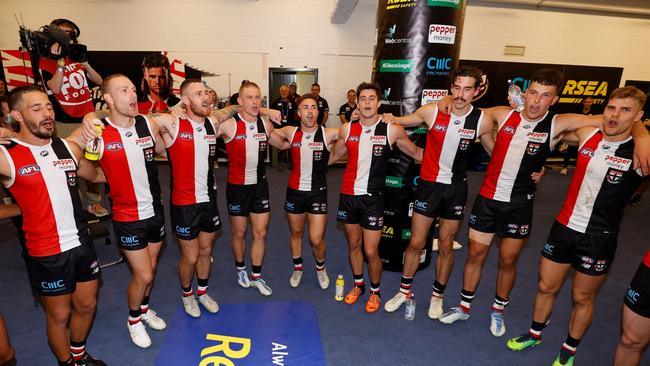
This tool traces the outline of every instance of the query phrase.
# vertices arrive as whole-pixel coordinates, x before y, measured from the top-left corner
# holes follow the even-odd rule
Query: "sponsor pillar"
[[[383,111],[399,115],[411,113],[420,106],[439,99],[448,93],[450,83],[448,77],[451,72],[458,63],[466,0],[379,0],[376,26],[377,36],[373,64],[373,81],[378,82],[384,91]]]
[[[378,7],[377,22],[377,38],[373,63],[373,80],[379,84],[384,92],[381,111],[398,115],[412,113],[422,105],[438,100],[448,94],[450,82],[449,75],[458,64],[460,42],[464,17],[465,0],[381,0]],[[379,254],[386,270],[402,271],[403,255],[410,239],[414,194],[419,176],[420,166],[396,149],[390,161],[386,182],[384,224]],[[410,138],[420,147],[424,147],[427,130],[421,128],[409,131]],[[431,259],[430,245],[426,245],[420,259],[419,269],[427,267]],[[429,244],[433,238],[433,229],[428,238]]]

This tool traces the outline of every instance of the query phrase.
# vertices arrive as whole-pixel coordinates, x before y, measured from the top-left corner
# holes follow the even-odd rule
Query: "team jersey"
[[[506,118],[498,131],[491,157],[480,192],[483,197],[504,202],[519,201],[532,199],[535,191],[535,185],[531,177],[532,172],[540,172],[548,156],[554,147],[553,141],[555,120],[555,114],[547,112],[545,116],[537,121],[526,121],[520,113],[513,110]]]
[[[648,250],[645,255],[643,262],[644,263],[646,267],[650,268],[650,250]]]
[[[144,115],[153,113],[157,113],[168,112],[170,108],[175,106],[180,100],[177,96],[171,95],[164,100],[160,99],[154,102],[148,94],[147,97],[143,100],[138,101],[138,107],[139,113]]]
[[[370,126],[364,126],[358,121],[350,122],[348,132],[345,141],[348,153],[348,162],[344,172],[341,193],[348,195],[364,195],[384,191],[386,171],[392,151],[389,135],[389,125],[381,120]]]
[[[154,216],[156,211],[161,208],[161,196],[157,170],[154,160],[155,152],[155,142],[148,119],[141,115],[137,115],[133,125],[127,128],[115,126],[108,118],[102,120],[105,127],[100,148],[99,163],[105,174],[109,187],[114,221],[129,222],[147,219]]]
[[[303,131],[299,128],[295,128],[290,141],[290,153],[292,164],[292,169],[288,184],[290,188],[302,191],[314,191],[325,190],[327,186],[326,182],[327,166],[329,158],[329,150],[324,127],[319,127],[316,131],[307,133]]]
[[[176,124],[175,138],[167,148],[168,156],[171,168],[171,202],[175,205],[189,205],[211,201],[215,199],[216,195],[213,170],[216,153],[216,137],[214,125],[208,117],[202,122],[197,122],[187,119],[179,119]]]
[[[631,136],[624,141],[614,142],[605,140],[602,132],[596,128],[579,148],[575,171],[562,209],[557,218],[558,222],[578,232],[603,233],[614,233],[618,232],[623,212],[628,200],[641,182],[641,177],[633,168],[633,158],[634,142]]]
[[[23,220],[23,230],[25,235],[27,252],[31,256],[36,257],[51,256],[74,248],[90,240],[87,224],[83,219],[82,206],[77,186],[77,162],[66,141],[55,137],[47,145],[39,146],[31,145],[13,138],[8,145],[0,146],[0,150],[4,153],[11,168],[11,175],[5,185],[14,197],[22,212]]]
[[[449,184],[453,181],[459,181],[467,178],[467,167],[469,163],[472,147],[480,129],[480,123],[483,113],[478,109],[471,106],[469,111],[461,116],[450,115],[437,112],[427,134],[426,144],[421,169],[421,178],[428,181]]]
[[[243,120],[238,113],[234,117],[236,125],[235,134],[229,139],[225,141],[226,149],[228,157],[228,169],[227,182],[232,184],[243,185],[255,184],[265,178],[265,159],[267,151],[268,137],[263,119],[258,116],[256,122],[251,123]]]

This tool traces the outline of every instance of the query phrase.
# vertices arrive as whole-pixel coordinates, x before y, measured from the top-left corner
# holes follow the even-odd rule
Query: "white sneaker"
[[[272,290],[268,284],[261,278],[258,278],[260,279],[250,281],[251,286],[257,288],[262,295],[267,296],[271,296],[272,294]]]
[[[147,312],[142,314],[141,313],[141,318],[144,323],[151,328],[155,330],[162,330],[166,328],[166,324],[164,320],[159,317],[158,317],[156,312],[150,308],[149,308]]]
[[[208,312],[213,313],[217,313],[219,310],[219,306],[217,302],[206,293],[198,297],[198,300],[204,307]]]
[[[443,314],[439,317],[439,321],[445,324],[451,324],[458,320],[465,320],[469,319],[470,315],[469,313],[465,313],[460,307],[452,307],[449,312],[447,312]]]
[[[303,271],[301,270],[294,270],[289,280],[290,285],[292,288],[296,288],[300,285],[303,273]]]
[[[504,316],[503,312],[499,312],[493,311],[491,314],[491,321],[490,330],[493,336],[500,337],[504,335],[506,331]]]
[[[185,312],[189,315],[194,318],[197,318],[201,316],[201,312],[199,308],[198,304],[194,295],[190,295],[192,296],[182,296],[182,301],[184,308]]]
[[[328,288],[330,283],[330,280],[325,267],[320,271],[316,271],[318,281],[321,288],[322,289],[324,290]]]
[[[407,295],[401,292],[398,292],[395,296],[386,302],[384,308],[386,312],[393,312],[397,311],[406,300],[407,299]]]
[[[246,271],[247,270],[237,270],[237,282],[241,287],[245,288],[249,288],[251,285],[248,275]]]
[[[430,301],[428,312],[428,314],[429,318],[433,319],[437,319],[442,315],[443,311],[443,299],[442,297],[434,296],[432,294]]]
[[[151,346],[151,340],[142,321],[132,325],[127,320],[127,327],[129,331],[131,339],[135,345],[141,348],[147,348]]]

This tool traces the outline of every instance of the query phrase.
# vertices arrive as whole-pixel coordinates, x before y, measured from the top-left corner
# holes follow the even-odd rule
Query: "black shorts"
[[[606,274],[608,271],[614,258],[617,245],[617,233],[603,234],[580,233],[565,226],[555,221],[552,227],[547,240],[542,249],[542,255],[553,262],[566,264],[569,263],[578,271],[586,275],[597,276]]]
[[[650,318],[650,268],[643,263],[641,263],[630,284],[624,298],[624,303],[634,312],[643,317]]]
[[[270,212],[269,197],[269,192],[267,180],[263,179],[256,184],[246,185],[238,185],[227,183],[226,196],[229,216],[249,216],[249,213],[265,213]]]
[[[192,240],[198,237],[199,232],[211,233],[221,229],[222,224],[218,209],[216,202],[205,202],[191,205],[171,205],[170,211],[172,227],[177,238],[184,240]]]
[[[360,195],[356,196],[341,194],[339,204],[337,215],[337,221],[346,224],[360,224],[362,228],[370,230],[382,230],[383,226],[384,200],[383,192],[370,195]]]
[[[26,261],[28,270],[32,278],[32,286],[35,292],[42,296],[54,296],[73,293],[76,289],[77,282],[85,282],[97,279],[100,275],[100,271],[94,246],[92,242],[88,242],[79,246],[58,254],[42,257],[27,256]]]
[[[478,195],[474,203],[469,219],[469,227],[475,230],[486,233],[495,233],[501,238],[506,238],[523,239],[529,237],[531,229],[532,219],[532,209],[533,201],[505,202],[498,201]]]
[[[301,191],[290,188],[287,188],[285,204],[284,203],[285,212],[293,214],[302,214],[306,212],[310,214],[327,214],[327,190],[309,191]]]
[[[129,222],[123,222],[113,221],[114,232],[119,241],[121,248],[125,250],[139,250],[147,247],[148,243],[155,243],[163,241],[166,237],[164,216],[163,212],[157,212],[154,216],[150,218],[142,220]]]
[[[461,220],[464,215],[464,210],[467,199],[468,192],[467,181],[454,182],[451,184],[446,184],[428,181],[420,179],[415,193],[413,210],[417,213],[432,218],[440,218],[452,220]]]

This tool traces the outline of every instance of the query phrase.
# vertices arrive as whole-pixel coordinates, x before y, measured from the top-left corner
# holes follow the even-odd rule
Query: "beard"
[[[55,125],[53,120],[47,120],[47,119],[37,123],[35,123],[27,122],[26,125],[31,134],[32,134],[37,137],[43,139],[48,139],[52,137],[54,135],[55,131]],[[42,131],[40,128],[40,124],[44,122],[51,122],[53,127],[51,131],[45,130]]]
[[[209,107],[206,109],[205,109],[200,105],[197,106],[190,103],[189,107],[193,114],[194,114],[201,117],[206,117],[210,114],[210,110]]]

